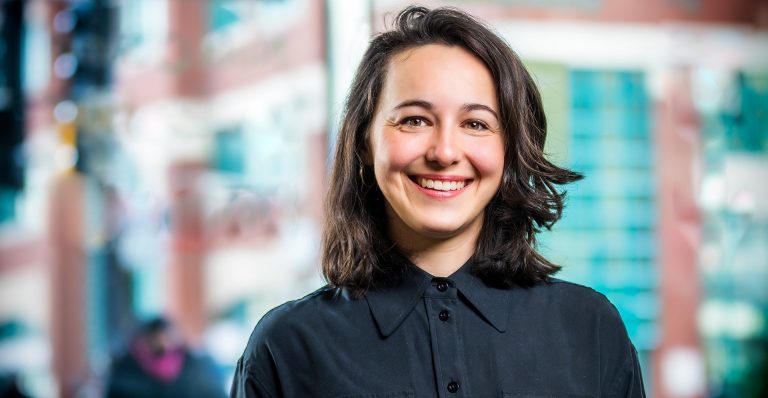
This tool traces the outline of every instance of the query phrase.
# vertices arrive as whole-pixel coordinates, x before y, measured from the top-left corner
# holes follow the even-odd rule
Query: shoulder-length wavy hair
[[[348,288],[354,296],[359,297],[372,287],[397,281],[409,266],[409,259],[388,237],[383,195],[376,184],[372,169],[364,165],[363,154],[367,146],[370,127],[392,57],[405,50],[429,44],[460,46],[482,60],[490,71],[494,82],[499,105],[501,127],[505,135],[505,161],[501,186],[486,208],[482,227],[473,258],[472,272],[490,286],[508,288],[514,285],[529,286],[545,279],[561,268],[538,254],[535,248],[535,234],[542,228],[550,228],[561,217],[565,193],[558,191],[557,186],[578,180],[582,175],[554,165],[546,159],[543,151],[546,135],[546,120],[538,89],[520,59],[500,37],[470,15],[452,8],[429,9],[413,5],[400,12],[395,19],[393,29],[378,35],[372,40],[356,72],[345,107],[336,146],[325,205],[326,209],[321,252],[323,275],[332,286]]]

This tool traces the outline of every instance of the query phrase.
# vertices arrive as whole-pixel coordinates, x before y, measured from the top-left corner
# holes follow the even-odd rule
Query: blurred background
[[[350,79],[371,35],[383,30],[406,1],[391,0],[0,0],[0,395],[40,397],[98,397],[106,394],[117,362],[130,352],[142,358],[136,335],[169,323],[172,334],[201,365],[219,395],[227,392],[235,364],[255,323],[269,308],[322,286],[318,265],[321,204],[338,117]],[[540,237],[540,250],[565,267],[559,277],[588,285],[607,295],[619,309],[641,357],[647,391],[651,397],[768,397],[768,0],[467,0],[422,2],[464,8],[492,25],[524,59],[542,90],[550,124],[547,151],[556,162],[587,174],[586,179],[570,188],[565,219]],[[157,373],[161,378],[178,363],[171,355]],[[159,342],[160,352],[177,352]]]

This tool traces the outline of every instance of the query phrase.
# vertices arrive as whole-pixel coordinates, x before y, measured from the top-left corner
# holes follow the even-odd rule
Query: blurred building
[[[0,25],[3,39],[0,115],[2,165],[0,179],[0,371],[18,371],[24,388],[38,396],[99,396],[104,372],[138,320],[165,313],[178,322],[188,343],[209,352],[225,374],[231,371],[253,325],[268,308],[321,286],[317,260],[325,171],[337,119],[352,73],[371,33],[383,30],[394,13],[408,3],[400,0],[4,0]],[[560,163],[585,173],[588,178],[570,188],[565,219],[539,240],[542,250],[565,267],[560,277],[591,286],[609,297],[619,310],[641,355],[648,392],[655,397],[766,397],[768,338],[768,83],[768,4],[759,1],[669,0],[626,2],[607,0],[426,1],[426,5],[461,6],[495,26],[530,67],[542,91],[550,123],[547,151]]]
[[[321,284],[315,265],[326,151],[326,80],[323,5],[321,1],[42,1],[3,1],[25,11],[23,71],[26,84],[25,189],[4,200],[2,251],[2,319],[18,319],[51,343],[35,372],[22,368],[28,388],[41,396],[88,396],[101,394],[100,378],[139,320],[165,313],[180,323],[187,342],[209,351],[225,370],[233,367],[254,322],[271,306]]]

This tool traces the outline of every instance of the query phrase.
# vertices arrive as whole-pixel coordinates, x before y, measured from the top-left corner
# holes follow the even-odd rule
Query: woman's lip
[[[474,179],[468,177],[452,175],[443,175],[421,174],[413,174],[409,176],[411,180],[417,181],[421,178],[426,179],[444,181],[465,181],[468,183]]]

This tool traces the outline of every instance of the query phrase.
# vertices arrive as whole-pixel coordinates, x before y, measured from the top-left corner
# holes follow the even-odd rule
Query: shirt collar
[[[431,279],[426,273],[414,266],[408,266],[408,270],[404,278],[397,285],[370,289],[365,296],[372,314],[382,335],[386,338],[395,331],[419,302]]]
[[[482,317],[498,331],[502,333],[506,331],[509,317],[511,312],[511,298],[510,289],[504,289],[492,287],[487,285],[479,278],[474,275],[470,272],[473,263],[469,261],[448,278],[455,282],[460,294],[464,296],[478,314]]]
[[[399,327],[421,299],[434,277],[411,264],[406,275],[398,285],[371,289],[365,295],[369,308],[382,335],[387,338]],[[458,270],[447,278],[454,282],[459,292],[479,315],[499,332],[505,332],[507,326],[510,310],[510,297],[509,290],[493,288],[488,286],[470,272],[473,262],[469,261]]]

